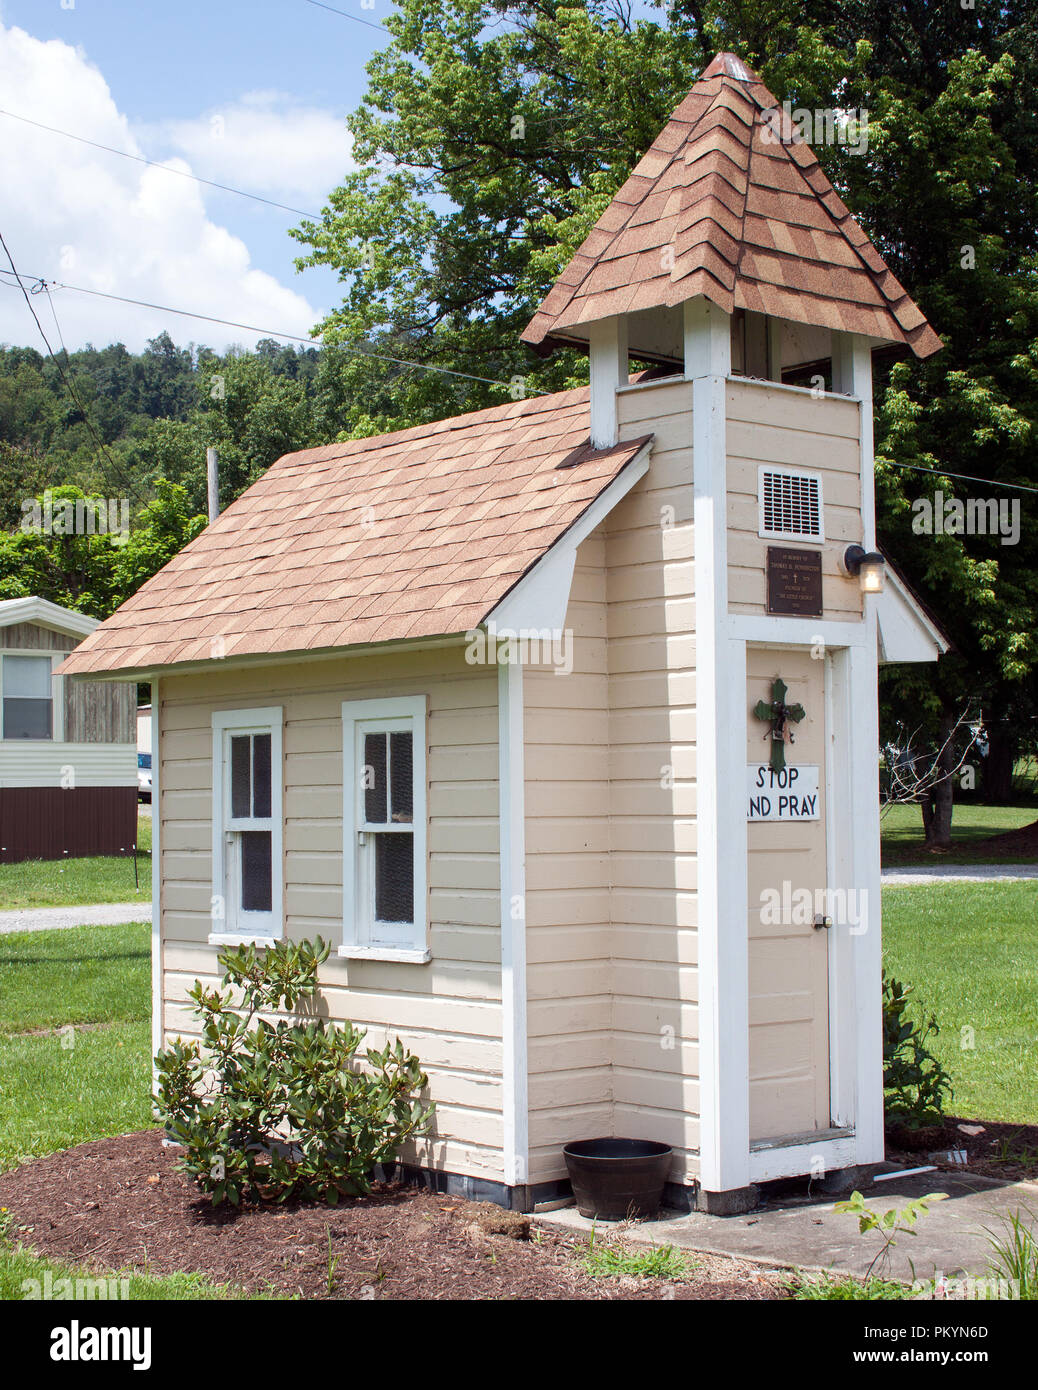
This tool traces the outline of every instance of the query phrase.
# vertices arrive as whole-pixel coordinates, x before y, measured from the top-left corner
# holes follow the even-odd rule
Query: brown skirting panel
[[[132,854],[137,835],[137,789],[133,787],[83,787],[70,789],[46,788],[0,788],[0,862],[102,855]]]

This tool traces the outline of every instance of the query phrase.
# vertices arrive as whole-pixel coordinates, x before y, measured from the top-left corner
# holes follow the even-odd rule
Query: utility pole
[[[206,451],[208,496],[208,518],[211,525],[219,515],[218,474],[218,458],[216,446],[209,446]]]

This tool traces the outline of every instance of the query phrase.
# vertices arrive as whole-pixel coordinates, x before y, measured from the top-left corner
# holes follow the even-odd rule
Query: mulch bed
[[[949,863],[978,864],[1038,863],[1038,820],[1022,827],[978,840],[957,842],[946,848],[928,848],[921,844],[885,845],[883,851],[883,868],[896,868],[902,865],[919,865],[921,855],[936,862],[943,858]]]
[[[277,1292],[312,1299],[476,1300],[487,1299],[578,1300],[593,1299],[767,1300],[783,1297],[781,1275],[734,1260],[695,1254],[696,1270],[685,1281],[589,1277],[573,1261],[585,1239],[533,1222],[533,1240],[488,1233],[479,1227],[483,1206],[398,1185],[380,1186],[370,1197],[345,1200],[335,1207],[294,1204],[214,1209],[175,1165],[177,1151],[163,1146],[159,1131],[146,1131],[93,1142],[28,1163],[0,1177],[0,1205],[10,1209],[15,1237],[42,1255],[108,1271],[135,1269],[158,1275],[190,1270],[256,1294]],[[335,1269],[333,1290],[329,1291],[329,1232]]]
[[[1016,858],[1019,863],[1038,861],[1038,820],[1030,824],[975,842],[970,846],[973,851],[992,852],[1000,857],[1004,856],[1008,859]]]
[[[912,1168],[933,1161],[931,1154],[935,1151],[966,1149],[968,1159],[966,1169],[947,1163],[939,1163],[938,1167],[946,1170],[972,1173],[1009,1182],[1038,1180],[1038,1125],[1016,1124],[977,1120],[961,1117],[947,1117],[942,1138],[922,1151],[900,1148],[887,1141],[886,1158]],[[971,1128],[982,1127],[982,1133],[975,1135],[965,1134],[960,1128],[963,1124]]]

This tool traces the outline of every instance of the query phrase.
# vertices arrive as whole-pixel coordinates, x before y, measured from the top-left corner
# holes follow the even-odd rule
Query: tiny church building
[[[944,638],[876,548],[873,474],[871,352],[885,345],[926,357],[941,343],[792,130],[775,137],[776,100],[736,56],[718,55],[609,205],[524,332],[537,351],[573,346],[589,354],[590,384],[388,434],[287,454],[69,656],[62,671],[96,680],[152,682],[155,1044],[196,1029],[186,992],[197,978],[215,982],[226,944],[323,937],[334,945],[320,982],[327,1015],[366,1027],[373,1042],[398,1035],[423,1060],[436,1109],[431,1132],[404,1157],[442,1186],[522,1209],[566,1193],[565,1143],[605,1135],[665,1141],[675,1151],[667,1197],[678,1207],[737,1212],[766,1180],[858,1168],[883,1159],[877,664],[938,659]]]

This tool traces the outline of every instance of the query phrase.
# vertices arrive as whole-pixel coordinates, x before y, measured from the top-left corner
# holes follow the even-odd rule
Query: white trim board
[[[697,738],[697,771],[700,1102],[700,1184],[707,1192],[740,1189],[749,1184],[749,991],[748,987],[747,830],[741,780],[728,775],[728,769],[745,764],[745,722],[727,717],[729,710],[745,705],[745,642],[728,630],[726,386],[731,364],[728,316],[701,298],[685,303],[685,375],[692,381],[693,511],[695,546],[697,729],[717,729],[718,738]]]
[[[730,638],[767,646],[804,648],[819,644],[828,649],[840,647],[862,647],[870,640],[867,622],[846,622],[815,618],[795,618],[758,614],[730,614],[727,618],[727,631]]]
[[[108,671],[93,671],[71,674],[68,679],[115,683],[149,683],[161,677],[210,673],[214,668],[223,671],[237,671],[259,666],[279,666],[394,653],[407,650],[435,649],[463,645],[468,638],[464,632],[433,637],[420,637],[376,643],[360,643],[348,646],[272,653],[255,653],[170,664],[162,666],[145,666]],[[75,653],[70,651],[61,655],[70,659]]]
[[[529,1167],[529,1119],[527,1034],[524,740],[523,667],[517,662],[498,666],[499,804],[502,1030],[502,1095],[504,1179],[507,1186],[521,1186],[527,1182]]]
[[[891,568],[886,566],[884,590],[873,599],[878,623],[879,657],[880,662],[919,662],[936,661],[939,656],[948,650],[948,644],[943,635],[922,609],[909,588]]]
[[[855,1039],[855,1083],[854,1120],[857,1141],[855,1161],[861,1165],[882,1160],[884,1152],[882,1034],[882,914],[881,895],[878,746],[878,660],[875,612],[868,616],[870,642],[847,653],[846,681],[849,698],[848,720],[855,736],[849,741],[851,784],[854,788],[855,804],[864,808],[865,814],[856,816],[850,838],[851,882],[867,894],[867,929],[850,939],[854,993],[852,1004]]]
[[[151,682],[152,738],[152,860],[151,970],[152,1004],[151,1037],[153,1086],[157,1084],[158,1076],[153,1059],[164,1043],[163,956],[162,921],[161,917],[162,895],[161,822],[162,818],[161,781],[161,696],[159,680]]]
[[[69,636],[84,638],[101,625],[99,620],[55,604],[39,596],[27,597],[0,601],[0,628],[21,623],[30,623],[43,626]],[[62,653],[62,659],[72,653]]]
[[[653,440],[650,438],[613,480],[485,617],[484,623],[494,622],[499,630],[544,629],[561,630],[564,626],[578,547],[607,517],[614,508],[648,472]]]
[[[826,823],[826,880],[829,891],[855,891],[853,851],[855,797],[849,757],[836,755],[836,748],[846,748],[853,731],[849,679],[849,648],[826,650],[824,675]],[[854,941],[849,923],[836,921],[828,931],[829,1099],[831,1123],[836,1126],[854,1125],[857,1098],[855,998],[857,990]]]
[[[749,1155],[750,1180],[755,1183],[810,1174],[820,1167],[819,1178],[837,1169],[849,1167],[865,1160],[858,1159],[856,1135],[852,1134],[839,1137],[820,1138],[817,1142],[753,1149]]]

